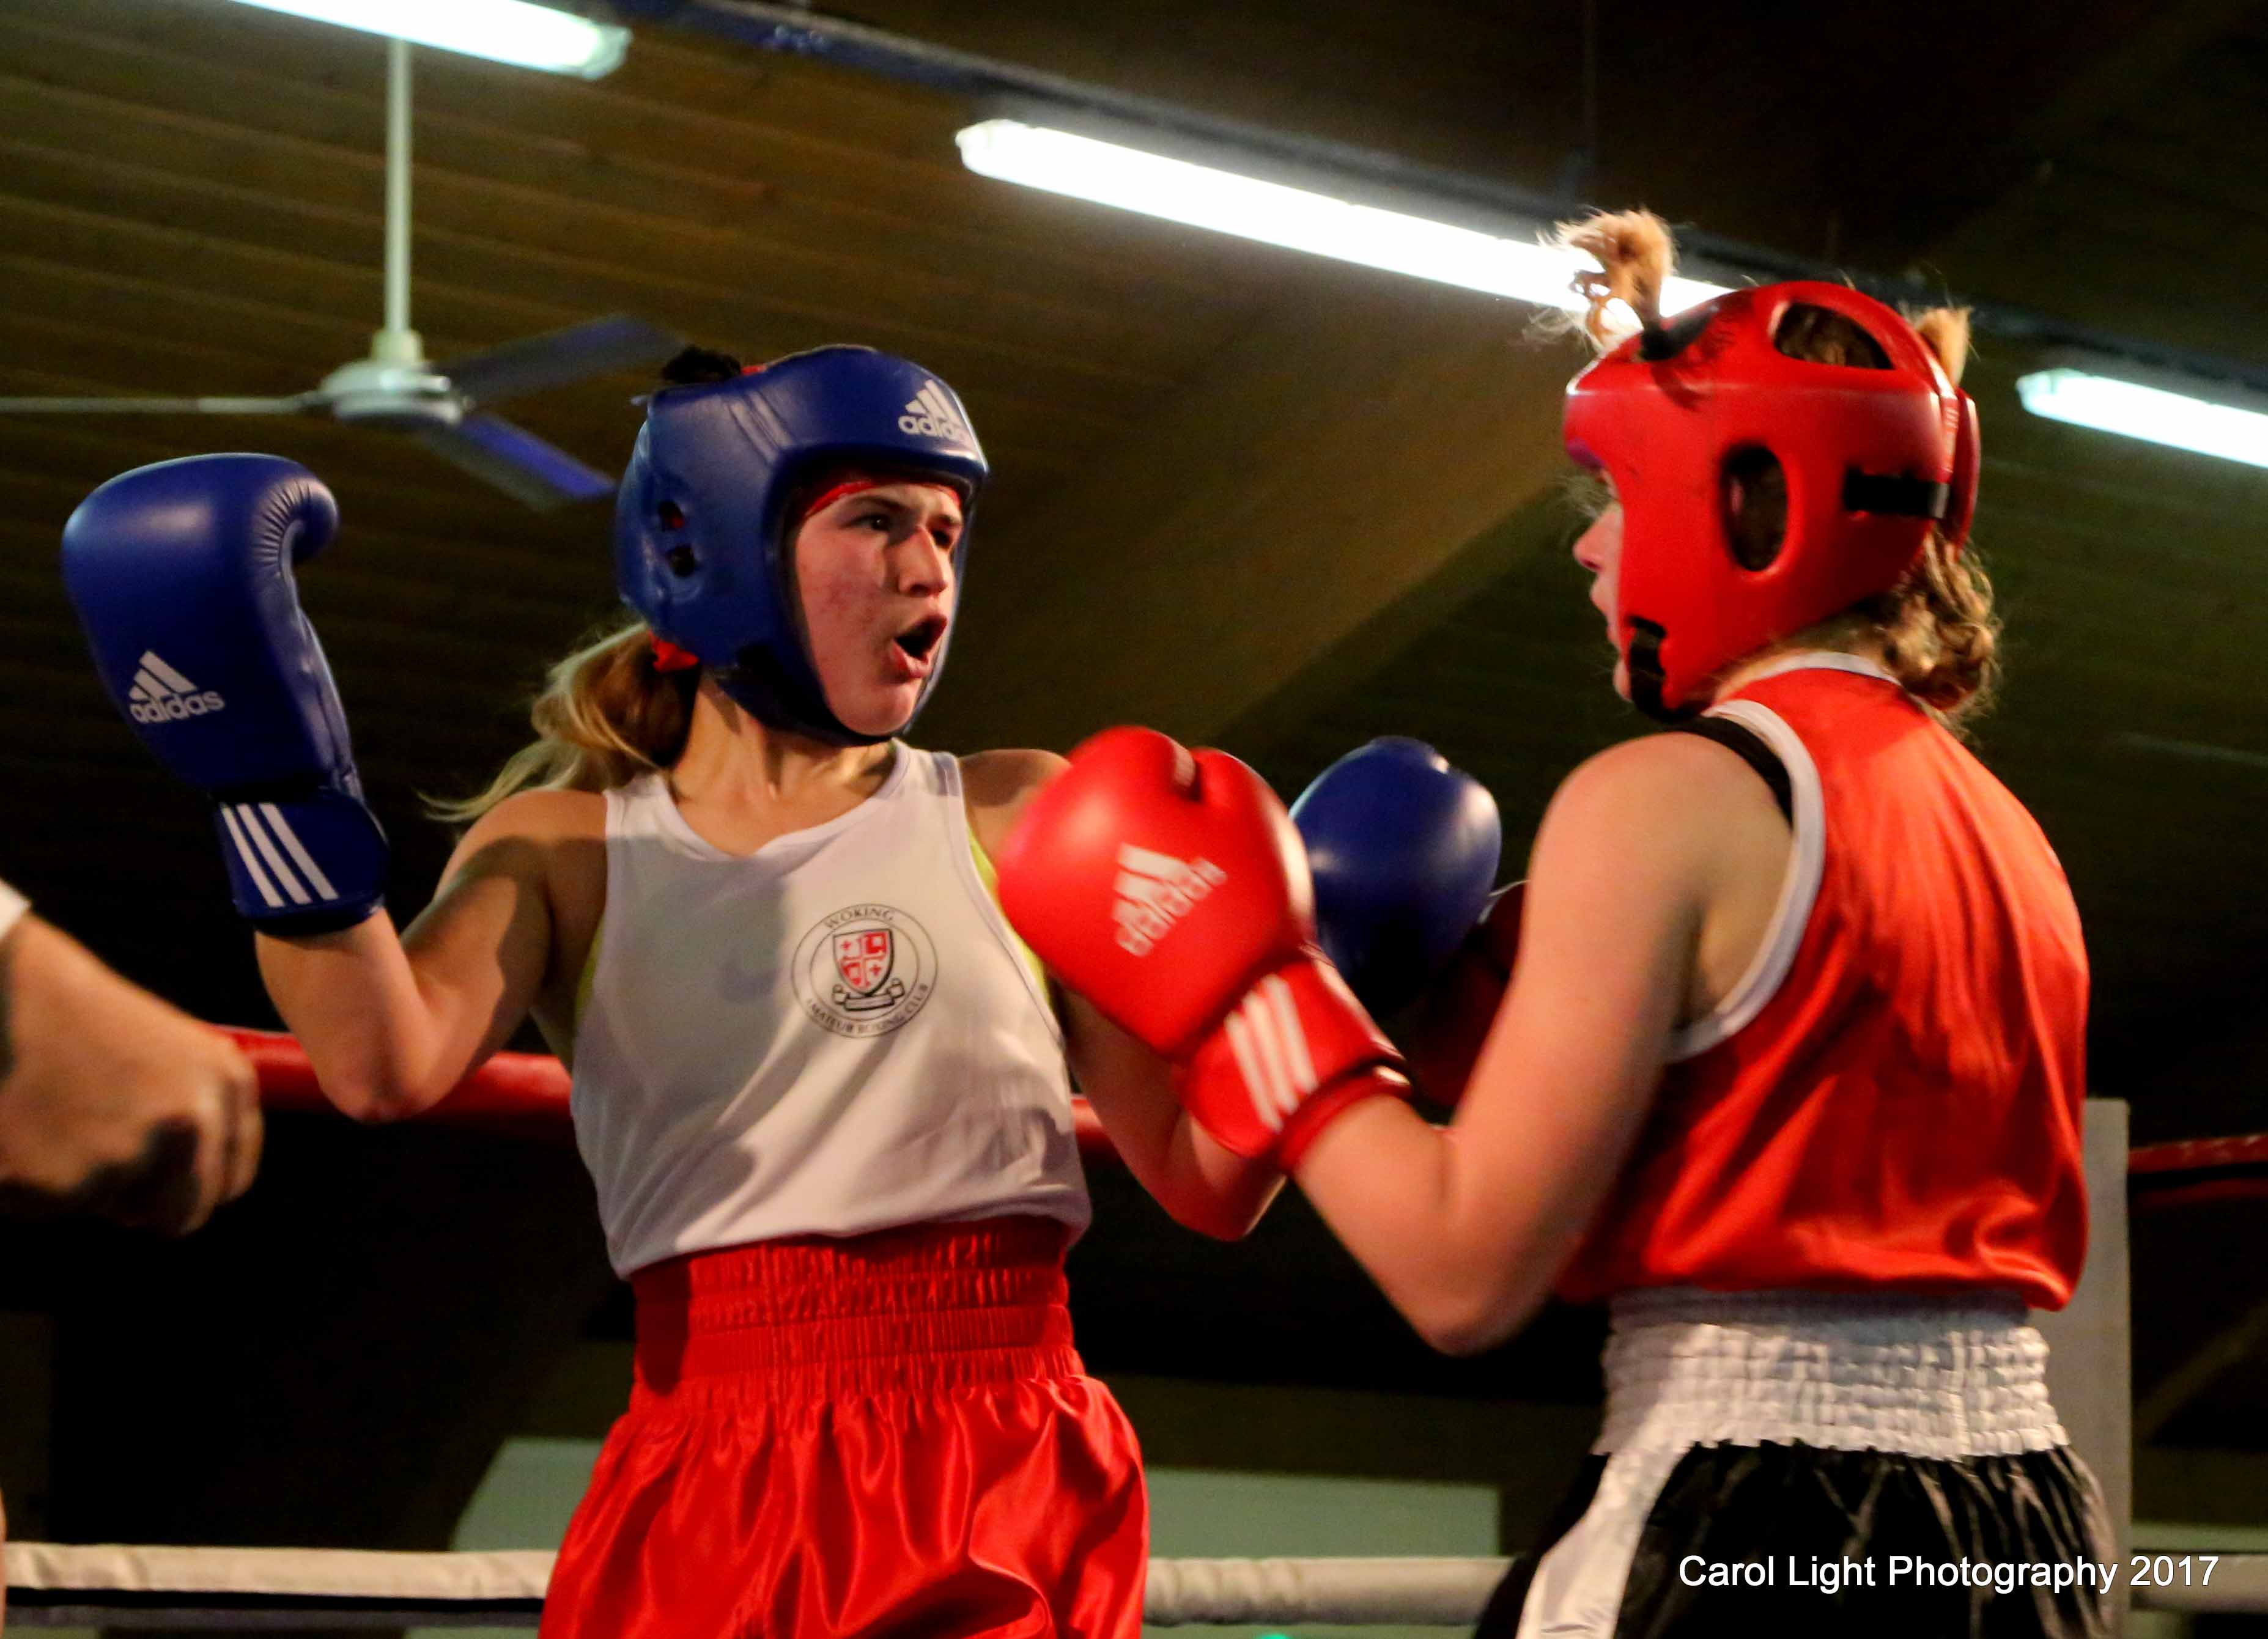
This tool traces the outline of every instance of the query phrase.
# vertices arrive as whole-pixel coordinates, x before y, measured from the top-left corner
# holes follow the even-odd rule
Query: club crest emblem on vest
[[[833,998],[837,1004],[858,1011],[889,1004],[902,995],[902,982],[893,984],[886,993],[876,995],[892,974],[894,938],[890,928],[860,930],[835,935],[836,964],[844,983],[836,988]]]
[[[925,1003],[936,982],[936,950],[925,930],[909,915],[890,906],[869,903],[846,908],[821,920],[799,943],[793,967],[794,989],[808,1018],[838,1035],[864,1038],[890,1033],[912,1018]]]

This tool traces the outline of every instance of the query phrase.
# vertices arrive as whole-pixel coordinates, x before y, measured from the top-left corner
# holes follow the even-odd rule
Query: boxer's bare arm
[[[1668,735],[1631,743],[1593,759],[1564,784],[1547,814],[1532,856],[1518,966],[1452,1127],[1436,1130],[1396,1100],[1370,1099],[1326,1128],[1303,1159],[1297,1180],[1317,1209],[1401,1312],[1438,1348],[1467,1354],[1501,1341],[1532,1315],[1573,1253],[1628,1158],[1659,1084],[1671,1033],[1697,990],[1696,952],[1721,904],[1744,914],[1757,862],[1785,857],[1788,832],[1764,785],[1734,755],[1694,737]]]
[[[1059,989],[1069,1060],[1074,1078],[1137,1180],[1183,1225],[1223,1238],[1239,1238],[1256,1223],[1282,1185],[1282,1177],[1272,1166],[1246,1159],[1219,1146],[1183,1113],[1174,1093],[1170,1068],[1146,1047],[1108,1022],[1083,998]],[[987,854],[997,854],[1029,798],[1067,764],[1061,757],[1040,751],[1005,751],[962,759],[972,826]]]
[[[591,793],[536,790],[511,797],[474,824],[453,851],[434,900],[403,933],[383,910],[348,930],[302,939],[258,938],[260,966],[269,993],[335,1104],[361,1120],[393,1120],[428,1109],[514,1033],[534,1008],[549,1025],[571,1011],[573,980],[596,926],[603,895],[603,798]]]
[[[262,1130],[254,1072],[242,1054],[217,1033],[117,975],[73,940],[34,916],[26,915],[0,942],[0,1202],[16,1210],[85,1210],[173,1232],[186,1232],[250,1185],[260,1160]]]
[[[1284,1177],[1273,1165],[1245,1158],[1222,1147],[1182,1110],[1176,1098],[1167,1062],[1101,1015],[1088,1002],[1074,994],[1060,990],[1073,1077],[1138,1180],[1184,1226],[1219,1238],[1239,1239],[1256,1224],[1282,1186]]]

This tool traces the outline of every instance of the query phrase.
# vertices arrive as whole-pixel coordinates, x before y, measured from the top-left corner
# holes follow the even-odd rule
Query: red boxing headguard
[[[1563,431],[1572,459],[1610,477],[1624,515],[1615,626],[1634,702],[1653,716],[1675,719],[1706,705],[1701,686],[1726,664],[1896,585],[1917,562],[1933,523],[1955,547],[1966,537],[1977,489],[1979,443],[1974,403],[1949,380],[1930,348],[1892,308],[1840,284],[1804,281],[1730,291],[1624,342],[1579,375],[1568,388]],[[1888,367],[1812,363],[1781,352],[1775,341],[1792,310],[1807,307],[1841,316],[1874,341]],[[1749,488],[1777,462],[1788,501],[1785,531],[1764,562],[1745,567],[1736,555],[1732,524],[1736,487]]]

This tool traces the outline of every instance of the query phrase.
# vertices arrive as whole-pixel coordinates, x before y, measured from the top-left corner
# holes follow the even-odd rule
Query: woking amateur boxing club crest
[[[838,1004],[858,1011],[888,1005],[902,995],[902,981],[894,981],[884,990],[884,981],[889,981],[894,965],[894,931],[889,928],[866,929],[835,935],[836,964],[847,989],[838,988],[835,998]]]
[[[895,1031],[919,1012],[933,989],[938,967],[935,949],[926,931],[913,918],[890,906],[864,903],[832,914],[806,933],[799,946],[793,969],[794,986],[807,1016],[836,1034],[869,1038]]]

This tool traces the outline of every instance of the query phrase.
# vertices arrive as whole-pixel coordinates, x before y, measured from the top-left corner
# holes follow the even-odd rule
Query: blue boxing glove
[[[1483,915],[1500,860],[1501,825],[1496,804],[1484,788],[1420,741],[1388,737],[1371,742],[1336,761],[1312,783],[1290,811],[1306,842],[1313,874],[1319,942],[1373,1016],[1387,1018],[1410,1002],[1445,966]]]
[[[100,486],[73,513],[63,530],[63,573],[107,692],[162,764],[211,796],[237,910],[264,930],[291,936],[353,926],[380,907],[387,862],[386,838],[363,799],[344,719],[321,648],[298,606],[291,571],[331,540],[338,517],[331,493],[301,466],[278,457],[220,453],[137,467]]]

